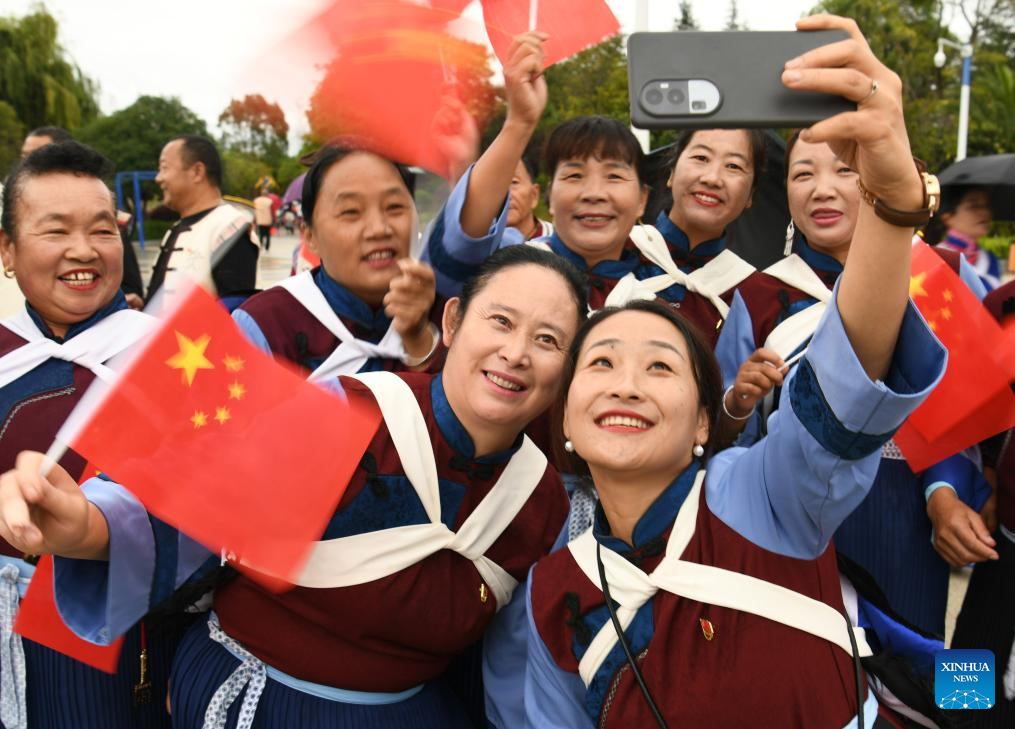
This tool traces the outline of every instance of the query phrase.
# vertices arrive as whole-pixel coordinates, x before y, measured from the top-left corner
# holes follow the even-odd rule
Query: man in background
[[[148,289],[148,301],[163,287],[170,296],[189,278],[215,293],[229,304],[237,304],[253,292],[256,284],[258,244],[252,236],[252,222],[249,215],[224,201],[221,194],[222,164],[218,151],[209,139],[196,135],[183,135],[170,139],[161,152],[156,183],[161,187],[165,204],[182,217],[164,236]]]

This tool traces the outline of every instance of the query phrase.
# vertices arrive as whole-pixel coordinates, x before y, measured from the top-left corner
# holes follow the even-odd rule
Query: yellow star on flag
[[[203,335],[194,341],[177,331],[175,331],[179,351],[165,362],[170,368],[182,370],[182,377],[188,386],[192,386],[196,373],[200,369],[214,369],[212,362],[206,358],[205,351],[210,341],[209,335]]]
[[[216,413],[214,419],[219,422],[220,425],[224,425],[231,417],[229,410],[225,407],[216,407]]]
[[[246,388],[239,382],[237,381],[228,386],[229,398],[239,400],[246,394]]]
[[[914,299],[918,296],[927,296],[929,295],[923,286],[927,276],[927,272],[922,272],[914,276],[911,277],[909,288],[909,296]]]
[[[952,317],[952,313],[948,307],[943,307],[939,312],[942,318],[946,321],[950,320]]]
[[[944,289],[942,293],[943,299],[947,302],[951,302],[953,299],[953,295],[950,289]]]
[[[193,423],[195,429],[203,427],[207,424],[207,414],[202,411],[195,411],[194,415],[189,420]]]
[[[228,355],[223,358],[223,363],[227,371],[232,372],[237,372],[243,369],[245,362],[242,358]]]

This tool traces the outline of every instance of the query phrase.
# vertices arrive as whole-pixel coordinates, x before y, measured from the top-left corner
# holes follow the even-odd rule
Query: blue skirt
[[[149,677],[152,689],[150,703],[135,704],[133,689],[140,677],[140,630],[136,625],[125,637],[116,675],[110,675],[29,640],[23,640],[26,663],[26,699],[29,728],[34,729],[168,729],[171,725],[166,709],[167,683],[175,649],[183,633],[183,626],[162,630],[149,628],[147,634]]]
[[[835,548],[865,569],[878,583],[893,609],[907,620],[927,632],[943,636],[950,570],[949,566],[934,549],[931,542],[932,526],[926,512],[926,504],[920,479],[911,471],[905,461],[882,458],[873,486],[864,501],[843,523],[834,535]]]
[[[316,729],[474,729],[461,702],[446,685],[439,682],[428,683],[419,693],[399,703],[380,705],[360,705],[337,702],[309,695],[268,678],[257,707],[252,729],[290,729],[294,727],[312,727]],[[174,662],[170,687],[172,724],[177,729],[199,729],[203,726],[206,709],[216,691],[240,664],[239,660],[221,645],[210,638],[206,622],[202,621],[192,627],[181,643]],[[235,727],[245,691],[238,696],[228,713],[227,728]]]

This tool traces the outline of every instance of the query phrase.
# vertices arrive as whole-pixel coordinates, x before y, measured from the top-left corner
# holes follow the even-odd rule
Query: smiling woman
[[[29,155],[14,169],[5,187],[0,250],[7,276],[13,273],[27,300],[23,311],[0,322],[0,468],[13,469],[19,451],[48,449],[61,425],[97,376],[109,377],[108,361],[142,339],[151,326],[150,316],[128,309],[120,287],[123,251],[114,216],[112,195],[103,180],[112,167],[101,155],[73,141],[46,145]],[[146,638],[154,702],[144,706],[133,703],[143,629],[125,625],[126,639],[116,675],[107,674],[10,632],[13,616],[36,567],[22,560],[25,552],[0,539],[0,576],[8,587],[0,592],[2,628],[12,660],[0,660],[0,701],[4,726],[50,728],[93,725],[116,729],[169,727],[163,705],[170,658],[180,636],[178,631],[161,631]],[[85,473],[86,462],[70,450],[59,461],[74,483]]]
[[[99,165],[102,158],[87,160],[83,146],[64,143],[56,150],[37,155],[16,169],[5,187],[4,232],[0,247],[6,273],[13,273],[29,304],[56,336],[63,337],[69,327],[90,317],[102,307],[110,303],[119,289],[122,276],[122,244],[117,227],[112,195],[99,176],[109,170],[105,166],[95,166],[93,176],[47,167],[51,164],[55,167],[66,166],[68,156],[78,155],[83,162]]]
[[[912,229],[886,221],[869,205],[860,208],[846,267],[803,358],[785,382],[779,414],[768,422],[768,435],[750,447],[711,453],[722,400],[717,362],[693,330],[656,302],[635,302],[593,315],[576,335],[565,374],[564,431],[579,467],[587,468],[600,499],[591,528],[535,566],[529,582],[529,637],[526,679],[526,727],[545,729],[584,727],[753,726],[826,727],[873,726],[878,700],[865,686],[859,660],[872,654],[863,630],[855,629],[844,612],[855,613],[855,597],[843,592],[830,539],[847,515],[863,501],[876,475],[882,446],[943,375],[946,353],[908,299]],[[861,101],[859,112],[831,118],[807,131],[807,141],[828,143],[884,204],[911,211],[932,205],[910,156],[902,115],[899,79],[875,59],[853,20],[818,15],[798,22],[799,30],[836,27],[850,32],[850,41],[813,51],[788,63],[783,78],[788,87],[851,94]],[[713,204],[720,185],[692,186],[680,207]],[[718,154],[719,134],[707,146],[728,164],[737,157]],[[704,164],[710,155],[694,148],[691,160]],[[879,79],[880,95],[870,98],[871,79]]]

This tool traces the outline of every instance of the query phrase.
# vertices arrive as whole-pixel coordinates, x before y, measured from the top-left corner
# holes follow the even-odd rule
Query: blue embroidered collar
[[[37,311],[26,301],[26,310],[33,321],[46,338],[59,342],[64,342],[84,331],[103,319],[117,311],[128,308],[124,294],[118,289],[110,302],[96,311],[92,316],[85,320],[74,324],[69,327],[65,336],[61,338],[54,335]]]
[[[689,239],[685,233],[671,220],[665,212],[660,212],[656,220],[656,227],[664,237],[674,257],[675,262],[679,262],[689,259],[700,259],[707,261],[719,254],[725,249],[727,240],[725,234],[718,238],[703,242],[691,249]]]
[[[607,278],[618,280],[634,270],[639,264],[639,256],[637,250],[626,244],[619,260],[601,261],[590,269],[583,257],[569,248],[555,231],[550,237],[548,242],[552,250],[568,260],[581,270]]]
[[[649,542],[658,538],[672,526],[678,512],[690,491],[701,465],[696,459],[662,492],[638,521],[632,533],[632,546],[613,536],[601,505],[597,506],[593,528],[595,538],[604,546],[624,556],[643,547]]]
[[[797,231],[794,242],[794,252],[804,260],[811,268],[829,273],[840,274],[843,270],[842,264],[836,259],[811,247],[801,233]]]
[[[520,433],[510,448],[475,459],[475,447],[471,437],[454,412],[447,399],[443,385],[442,374],[438,374],[433,379],[430,386],[431,404],[435,419],[442,436],[457,453],[470,460],[486,464],[499,464],[506,463],[521,447],[524,435]]]
[[[331,307],[339,316],[348,318],[366,328],[369,334],[366,338],[374,342],[379,341],[387,331],[391,323],[391,319],[384,315],[383,307],[376,311],[328,275],[321,265],[313,271],[314,280]]]

